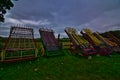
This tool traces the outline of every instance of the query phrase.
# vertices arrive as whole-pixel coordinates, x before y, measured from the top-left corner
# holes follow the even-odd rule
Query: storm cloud
[[[74,27],[79,30],[86,27],[92,29],[92,30],[102,32],[110,30],[120,29],[120,24],[119,26],[120,20],[120,1],[118,0],[21,0],[17,1],[13,1],[13,2],[15,5],[6,15],[6,22],[0,24],[0,36],[6,36],[9,34],[9,30],[11,25],[22,24],[32,26],[30,27],[34,28],[35,33],[35,37],[39,37],[39,34],[38,29],[42,26],[49,27],[47,28],[51,28],[56,31],[55,32],[56,34],[61,33],[62,38],[63,37],[65,37],[68,35],[65,35],[64,30],[65,27]],[[7,34],[4,34],[5,33]]]

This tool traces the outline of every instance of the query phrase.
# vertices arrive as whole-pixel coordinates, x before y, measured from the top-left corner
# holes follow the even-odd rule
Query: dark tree
[[[115,31],[110,31],[102,33],[101,34],[102,36],[107,37],[108,37],[108,33],[110,33],[117,37],[118,38],[120,38],[120,30],[113,30]]]
[[[5,20],[4,16],[7,12],[7,10],[10,10],[12,6],[13,8],[14,5],[11,0],[0,0],[0,22],[4,22]]]

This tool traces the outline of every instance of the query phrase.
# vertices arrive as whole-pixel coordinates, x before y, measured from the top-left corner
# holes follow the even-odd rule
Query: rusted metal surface
[[[29,57],[29,54],[31,58],[31,55],[33,55],[33,57],[37,57],[35,55],[36,48],[37,49],[36,47],[36,43],[34,39],[34,32],[32,28],[25,27],[27,26],[21,27],[20,25],[18,26],[12,26],[10,29],[10,33],[8,39],[7,39],[5,44],[3,48],[3,52],[1,56],[2,61],[10,59],[13,60],[20,60],[24,58],[25,58]],[[29,53],[28,53],[25,51],[29,51]],[[24,52],[26,52],[26,53],[22,53]],[[20,59],[18,59],[19,57]],[[33,52],[35,53],[32,53]]]

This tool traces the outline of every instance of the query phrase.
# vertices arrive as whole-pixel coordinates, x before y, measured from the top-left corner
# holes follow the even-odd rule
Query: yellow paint
[[[93,35],[91,30],[89,29],[83,29],[83,30],[92,40],[96,45],[99,45],[103,43]]]
[[[105,38],[98,33],[96,32],[97,35],[105,42],[109,45],[112,46],[117,46],[117,44],[111,41],[106,38]]]
[[[67,31],[71,36],[73,40],[74,40],[77,45],[86,46],[90,45],[89,44],[89,42],[83,38],[78,35],[77,31],[73,28],[68,28]]]
[[[44,48],[42,47],[40,52],[41,56],[44,56],[45,52]]]
[[[5,50],[2,50],[1,55],[1,61],[5,60],[4,59]]]
[[[38,53],[38,49],[36,47],[35,53],[35,57],[37,57]]]

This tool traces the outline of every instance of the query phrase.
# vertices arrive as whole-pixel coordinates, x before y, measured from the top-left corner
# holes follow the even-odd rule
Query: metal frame
[[[89,42],[83,38],[79,35],[78,34],[76,30],[76,29],[70,27],[66,27],[68,28],[65,28],[65,31],[70,39],[70,41],[73,45],[70,46],[70,52],[75,54],[79,54],[80,52],[80,55],[85,56],[90,56],[94,54],[96,54],[96,50],[90,46]]]
[[[92,32],[91,30],[86,28],[87,29],[83,29],[81,32],[81,33],[84,37],[87,41],[88,40],[97,51],[98,54],[101,55],[106,56],[110,55],[113,51],[111,47],[107,45],[102,41],[95,36]]]
[[[39,31],[40,34],[42,39],[42,43],[45,51],[44,54],[44,56],[49,56],[47,57],[51,56],[55,56],[62,55],[64,54],[61,48],[61,45],[60,45],[58,40],[59,40],[60,35],[59,34],[58,39],[57,41],[54,34],[54,31],[52,29],[44,28],[40,28]]]
[[[12,26],[10,29],[10,34],[7,40],[6,41],[6,42],[2,50],[1,57],[1,61],[5,62],[9,61],[8,62],[12,61],[28,59],[37,58],[38,49],[37,49],[35,40],[34,39],[34,32],[32,28],[23,27],[19,26]]]

